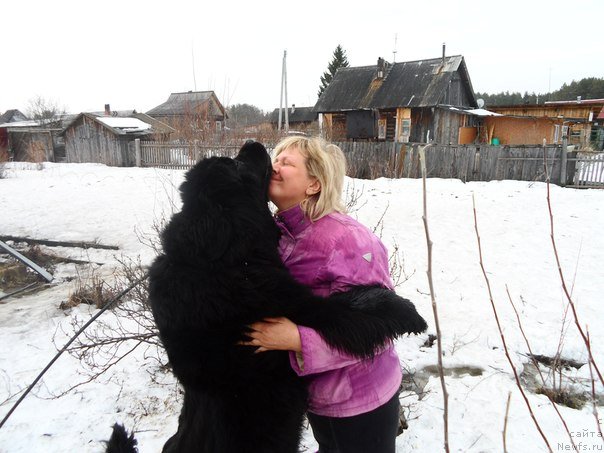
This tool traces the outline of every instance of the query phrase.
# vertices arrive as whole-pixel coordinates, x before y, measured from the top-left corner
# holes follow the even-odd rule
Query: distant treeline
[[[540,104],[549,101],[558,101],[575,100],[580,96],[582,100],[591,99],[600,99],[604,98],[604,78],[598,78],[593,77],[581,79],[580,81],[573,81],[569,84],[564,83],[560,89],[549,93],[526,93],[514,92],[510,93],[509,91],[492,94],[476,92],[476,98],[484,100],[486,106],[525,104]]]

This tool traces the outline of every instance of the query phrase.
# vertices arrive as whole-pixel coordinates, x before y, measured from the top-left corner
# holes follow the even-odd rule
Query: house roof
[[[77,115],[69,114],[62,114],[54,118],[49,119],[14,121],[6,123],[0,123],[0,128],[4,128],[10,131],[24,131],[29,130],[33,131],[50,130],[62,130],[66,125],[70,124]]]
[[[443,97],[449,84],[455,75],[459,73],[465,84],[470,99],[475,98],[463,56],[458,55],[443,58],[438,58],[386,64],[384,77],[380,79],[376,78],[378,65],[358,67],[340,68],[314,107],[316,111],[321,112],[383,108],[412,107],[432,107],[443,103]]]
[[[28,121],[28,117],[17,109],[10,109],[12,110],[7,110],[4,114],[0,115],[0,124],[16,122]]]
[[[288,123],[307,122],[311,122],[316,120],[318,116],[318,112],[312,107],[301,107],[293,106],[288,109]],[[269,119],[270,123],[278,123],[279,109],[277,108],[271,112]],[[284,119],[284,113],[282,113],[283,117]]]
[[[158,120],[143,113],[132,113],[128,116],[107,116],[103,114],[95,113],[88,113],[84,112],[75,116],[71,122],[61,131],[61,136],[72,126],[78,122],[81,118],[86,117],[102,125],[111,131],[116,135],[147,135],[156,133],[160,133],[164,134],[173,132],[174,129]]]
[[[589,105],[596,104],[604,104],[604,99],[575,99],[577,100],[555,101],[546,101],[544,104],[549,106],[554,105],[566,106],[567,105],[579,105],[584,104]]]
[[[155,116],[171,116],[193,114],[197,113],[208,104],[212,98],[216,106],[210,113],[216,115],[222,115],[226,116],[225,110],[213,91],[188,91],[190,92],[171,93],[167,101],[148,111],[146,115]]]

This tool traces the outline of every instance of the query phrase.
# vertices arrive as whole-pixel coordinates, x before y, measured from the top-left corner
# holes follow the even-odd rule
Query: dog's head
[[[278,241],[278,230],[273,221],[268,205],[268,187],[272,170],[271,160],[264,146],[257,142],[246,142],[234,159],[223,157],[212,157],[204,159],[188,171],[180,188],[183,205],[181,213],[174,216],[162,238],[165,252],[189,256],[188,260],[201,259],[213,261],[226,258],[229,252],[229,259],[236,260],[236,253],[247,253],[247,249],[254,246],[259,236],[270,237],[272,241]]]
[[[180,188],[183,205],[183,211],[193,213],[199,210],[204,210],[209,206],[214,209],[218,207],[225,208],[234,208],[241,204],[247,204],[253,201],[267,202],[268,187],[272,170],[271,160],[264,146],[258,142],[248,141],[241,148],[238,155],[233,159],[225,157],[212,157],[204,159],[195,165],[185,176],[185,180]]]

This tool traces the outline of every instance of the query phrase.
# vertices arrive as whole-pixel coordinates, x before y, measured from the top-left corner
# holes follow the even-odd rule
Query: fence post
[[[562,142],[561,168],[560,175],[560,186],[565,187],[567,183],[567,146],[568,138],[564,134]]]
[[[135,156],[136,166],[139,167],[141,166],[141,152],[140,139],[138,138],[134,140],[135,144]]]
[[[472,181],[479,181],[481,180],[480,176],[481,172],[481,148],[480,146],[476,146],[474,157],[472,175]]]

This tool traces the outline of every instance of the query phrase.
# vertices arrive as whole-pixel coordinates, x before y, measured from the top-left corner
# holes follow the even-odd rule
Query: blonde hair
[[[305,165],[310,177],[318,178],[321,188],[319,192],[306,198],[300,205],[308,219],[315,221],[328,214],[335,211],[344,213],[346,210],[341,198],[346,167],[346,159],[343,152],[338,146],[329,143],[319,137],[292,136],[284,139],[278,143],[273,152],[273,159],[276,159],[279,154],[286,149],[292,147],[297,148],[305,159]]]

